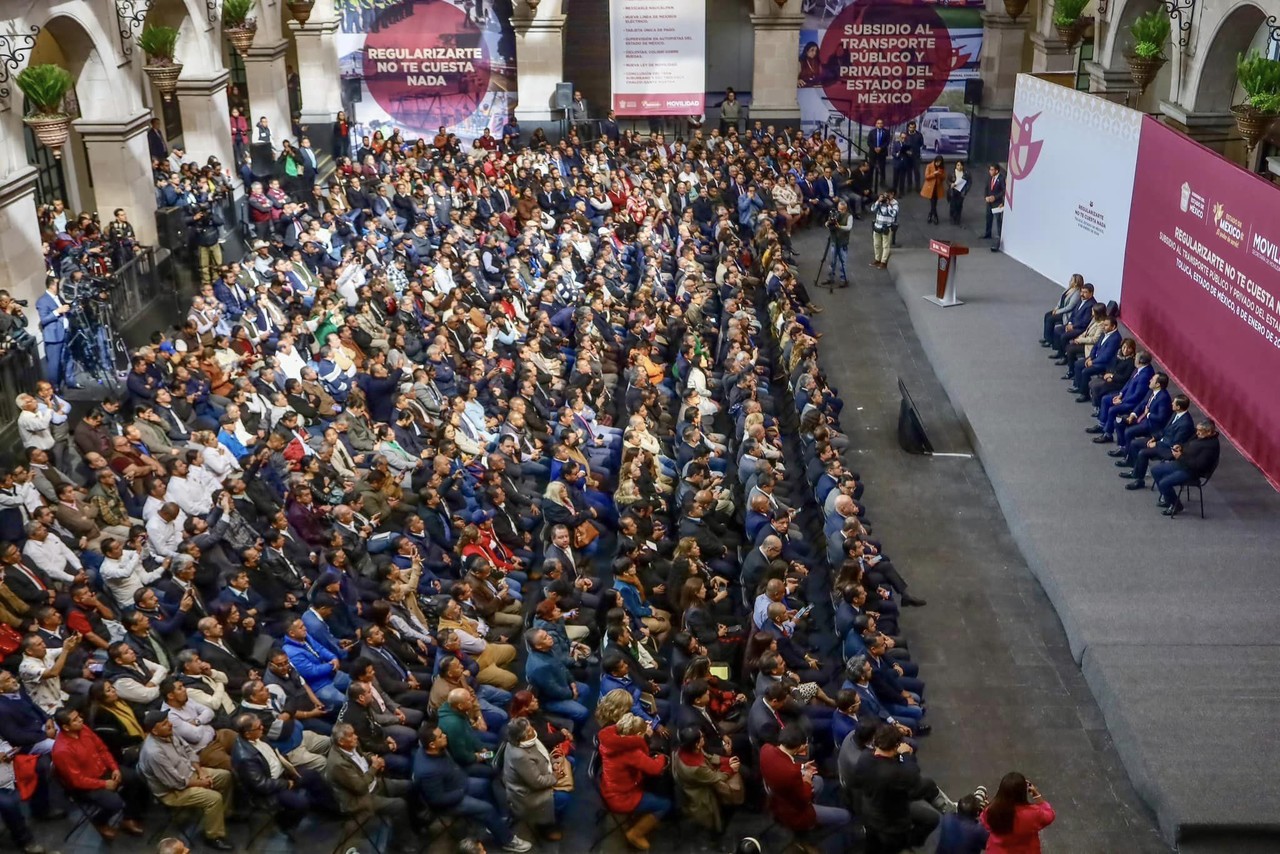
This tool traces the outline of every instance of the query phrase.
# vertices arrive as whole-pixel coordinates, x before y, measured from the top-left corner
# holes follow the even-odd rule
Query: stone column
[[[1237,131],[1233,114],[1228,111],[1214,112],[1189,110],[1180,104],[1162,100],[1159,104],[1159,110],[1165,117],[1166,124],[1209,148],[1238,163],[1244,163],[1246,151],[1244,144]]]
[[[281,39],[267,44],[255,44],[249,48],[244,59],[247,93],[250,105],[249,121],[251,141],[253,137],[253,128],[264,115],[272,129],[273,145],[278,152],[282,139],[292,139],[291,120],[287,85],[286,60],[287,41]],[[339,84],[336,77],[327,84],[336,88]]]
[[[1115,102],[1136,108],[1140,94],[1139,87],[1134,82],[1128,70],[1110,70],[1100,62],[1090,61],[1085,63],[1085,68],[1089,75],[1090,85],[1090,92]]]
[[[188,155],[199,163],[204,164],[210,156],[217,157],[225,168],[230,168],[234,174],[238,165],[234,160],[229,124],[229,113],[227,97],[228,72],[224,71],[209,78],[179,79],[175,95],[182,118],[183,138]]]
[[[151,117],[149,110],[115,121],[76,120],[73,124],[85,145],[94,182],[94,194],[99,210],[108,212],[117,207],[125,208],[141,244],[155,245],[157,241],[155,217],[156,200],[146,133]]]
[[[1029,37],[1033,47],[1031,72],[1039,74],[1054,74],[1074,76],[1076,69],[1076,49],[1068,49],[1066,42],[1054,35],[1050,36],[1040,32],[1035,32]]]
[[[982,101],[974,110],[973,149],[969,156],[970,161],[1002,160],[1007,156],[1008,140],[1017,76],[1022,70],[1023,46],[1026,39],[1027,21],[1025,17],[1016,20],[1009,17],[1000,4],[997,9],[985,11],[982,16],[984,30],[979,72],[983,85]]]
[[[751,18],[754,32],[754,50],[752,100],[749,109],[749,119],[773,123],[797,124],[801,118],[797,98],[797,82],[799,71],[799,32],[804,20],[800,0],[790,0],[780,9],[773,0],[756,0]]]
[[[566,16],[561,10],[561,0],[543,0],[531,11],[527,0],[516,0],[511,22],[515,33],[518,76],[517,84],[519,101],[515,113],[519,122],[531,124],[521,129],[527,133],[539,124],[548,124],[561,118],[561,111],[552,111],[551,106],[556,84],[564,80],[564,27]],[[602,114],[606,106],[598,104],[597,108]]]
[[[306,25],[302,27],[292,20],[288,25],[295,39],[302,99],[301,110],[302,124],[317,153],[331,153],[333,149],[332,125],[338,111],[343,109],[336,37],[338,22],[333,12],[331,0],[318,0]]]
[[[30,300],[31,307],[27,309],[28,331],[40,339],[39,323],[34,309],[35,300],[43,293],[45,268],[37,219],[35,191],[37,176],[35,169],[25,165],[0,178],[0,241],[0,280],[14,298]]]

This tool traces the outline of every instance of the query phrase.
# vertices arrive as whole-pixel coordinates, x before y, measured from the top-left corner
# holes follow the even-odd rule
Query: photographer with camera
[[[831,259],[830,274],[827,281],[834,284],[837,264],[839,264],[841,286],[848,286],[846,263],[849,242],[854,218],[847,202],[842,198],[827,220],[826,225],[829,231],[829,239],[831,246]]]
[[[893,237],[893,232],[897,225],[899,206],[893,191],[881,193],[871,209],[874,216],[873,229],[873,260],[869,266],[885,269],[891,252]]]
[[[188,226],[191,232],[191,239],[198,252],[198,263],[202,285],[211,284],[217,277],[218,271],[222,264],[221,232],[222,220],[218,212],[205,203],[196,207],[188,219]]]
[[[138,247],[136,236],[132,224],[128,222],[125,209],[119,207],[113,211],[113,221],[107,225],[106,236],[110,246],[110,253],[114,269],[118,269],[128,263],[136,255]]]
[[[59,295],[59,279],[51,274],[46,281],[46,291],[37,301],[37,310],[39,315],[45,355],[45,376],[57,389],[62,387],[65,369],[63,355],[64,346],[69,334],[69,321],[66,316],[71,308]]]
[[[28,306],[28,300],[14,300],[6,290],[0,290],[0,352],[15,349],[28,349],[34,345],[35,339],[27,329],[28,320],[21,308]]]

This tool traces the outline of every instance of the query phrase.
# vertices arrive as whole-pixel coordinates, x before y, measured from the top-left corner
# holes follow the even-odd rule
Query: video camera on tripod
[[[119,284],[109,277],[84,275],[80,270],[63,280],[59,295],[70,310],[67,317],[71,334],[63,350],[63,358],[68,362],[78,364],[83,372],[110,389],[115,390],[120,378],[128,367],[128,354],[123,342],[114,327],[109,293]],[[72,378],[74,373],[69,363],[64,375]]]

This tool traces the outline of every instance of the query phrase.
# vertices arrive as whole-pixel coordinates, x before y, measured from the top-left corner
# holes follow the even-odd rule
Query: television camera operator
[[[198,204],[192,210],[187,222],[190,233],[190,240],[197,250],[199,267],[202,285],[211,284],[217,277],[219,269],[222,265],[221,230],[223,222],[217,210],[206,204]]]
[[[837,264],[839,265],[841,286],[848,286],[848,280],[846,266],[848,248],[854,217],[846,200],[841,199],[828,217],[825,223],[829,233],[830,250],[830,273],[827,280],[830,284],[835,282]]]

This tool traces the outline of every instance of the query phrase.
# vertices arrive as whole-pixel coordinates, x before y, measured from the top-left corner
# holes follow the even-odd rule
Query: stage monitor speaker
[[[913,401],[903,381],[899,377],[898,384],[901,400],[897,431],[898,442],[904,451],[911,454],[933,454],[933,449]]]
[[[361,80],[352,78],[344,78],[342,81],[342,98],[345,103],[353,104],[362,102],[363,96],[363,85]]]
[[[266,178],[275,174],[276,164],[274,152],[270,143],[262,142],[255,142],[250,144],[251,160],[251,167],[255,175],[264,178],[264,185]]]
[[[970,78],[965,81],[964,98],[963,103],[966,105],[981,105],[984,85],[982,78]]]
[[[565,82],[561,82],[556,84],[552,102],[552,108],[558,110],[567,110],[572,102],[573,98],[574,87],[572,83]]]
[[[170,207],[168,208],[158,208],[156,212],[157,235],[159,245],[172,252],[179,252],[188,248],[188,234],[186,212],[183,207]]]

